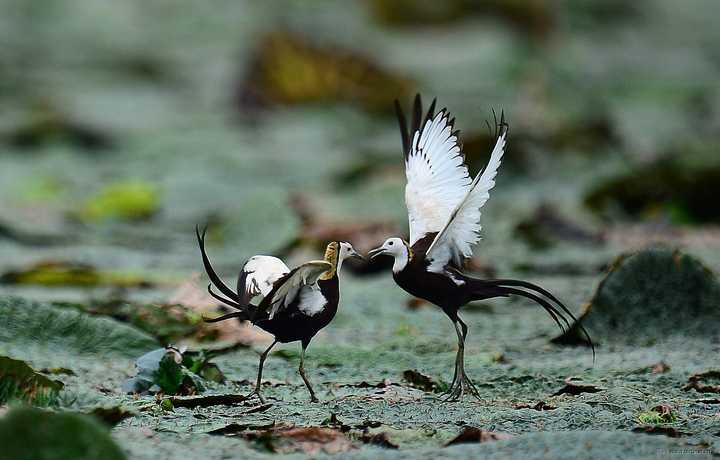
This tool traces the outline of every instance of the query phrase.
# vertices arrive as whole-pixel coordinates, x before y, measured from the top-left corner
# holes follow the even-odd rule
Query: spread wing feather
[[[422,115],[420,98],[418,95],[415,100],[413,127],[417,126],[410,140],[405,124],[405,119],[398,107],[398,117],[400,121],[403,141],[406,147],[405,160],[407,183],[405,190],[405,199],[408,211],[410,232],[410,244],[413,244],[429,233],[439,232],[449,220],[452,212],[465,196],[471,181],[460,147],[457,131],[453,131],[453,122],[447,111],[443,108],[436,116],[432,113],[435,103],[433,102],[421,126],[420,119]]]
[[[291,304],[296,299],[302,287],[315,284],[321,275],[332,268],[332,264],[323,260],[317,260],[315,261],[310,261],[294,269],[280,281],[280,285],[275,288],[271,298],[270,305],[269,319],[272,319],[276,313]]]
[[[483,172],[471,180],[461,149],[458,132],[453,129],[454,121],[445,108],[433,115],[435,100],[423,120],[420,95],[415,98],[411,128],[408,132],[407,121],[398,104],[396,104],[404,150],[407,182],[405,190],[405,199],[408,211],[410,232],[410,244],[413,245],[427,235],[435,233],[435,237],[425,255],[431,263],[429,270],[441,271],[452,261],[454,265],[460,266],[464,258],[472,256],[472,248],[479,240],[481,208],[488,199],[505,149],[507,133],[507,126],[503,115],[498,125],[497,141],[487,165]]]
[[[500,122],[497,140],[487,165],[481,174],[478,174],[469,187],[464,197],[451,213],[450,217],[440,232],[436,236],[427,251],[426,258],[431,262],[430,271],[438,271],[443,269],[451,260],[456,266],[460,266],[465,258],[472,257],[472,247],[479,242],[482,227],[480,222],[481,214],[480,210],[489,198],[489,192],[494,186],[496,177],[506,145],[507,127],[503,117]]]

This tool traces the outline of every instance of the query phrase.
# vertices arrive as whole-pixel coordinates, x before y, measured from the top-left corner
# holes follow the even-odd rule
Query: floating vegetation
[[[90,265],[81,263],[66,261],[44,261],[23,269],[8,271],[0,275],[0,284],[25,285],[58,286],[91,287],[106,286],[121,288],[147,288],[153,286],[153,282],[138,274],[107,271],[101,271]]]
[[[291,105],[329,103],[349,103],[372,112],[391,112],[394,98],[403,99],[411,93],[413,85],[410,80],[383,68],[369,59],[357,53],[332,46],[315,44],[302,36],[287,32],[276,32],[265,37],[252,54],[248,71],[239,85],[238,94],[239,112],[244,113],[248,108],[281,105]]]
[[[466,19],[472,16],[493,16],[501,19],[512,26],[520,32],[543,38],[553,30],[556,20],[553,9],[546,3],[536,0],[518,0],[510,1],[494,0],[483,2],[476,2],[468,0],[452,0],[444,2],[418,2],[410,0],[374,0],[369,3],[374,17],[379,21],[387,25],[408,26],[422,26],[443,24]]]
[[[694,335],[710,337],[718,333],[717,325],[720,320],[720,284],[714,274],[696,258],[676,250],[665,248],[654,248],[618,257],[605,277],[600,283],[592,299],[579,319],[567,332],[553,340],[557,343],[581,344],[583,340],[578,333],[578,323],[583,324],[597,342],[619,342],[651,344],[673,336],[687,336]]]
[[[720,165],[716,156],[689,158],[685,155],[680,155],[638,167],[629,173],[619,175],[599,184],[588,192],[585,198],[585,203],[589,209],[607,218],[662,219],[678,224],[720,223],[720,202],[714,198],[720,195]]]
[[[58,143],[65,144],[85,150],[94,151],[107,149],[112,147],[114,142],[108,134],[94,127],[76,121],[67,115],[49,107],[43,107],[35,111],[26,122],[3,136],[7,144],[17,148],[28,149],[34,149]]]
[[[516,236],[524,240],[528,245],[537,250],[549,249],[561,242],[567,242],[586,245],[601,245],[604,241],[604,236],[600,233],[591,231],[562,215],[549,204],[545,203],[536,209],[533,215],[520,221],[515,227],[514,232]]]
[[[0,405],[18,401],[37,406],[49,406],[57,403],[59,393],[64,386],[62,382],[51,379],[35,371],[26,362],[0,355]]]
[[[141,221],[149,219],[160,210],[160,197],[156,187],[148,183],[133,181],[135,182],[121,182],[107,185],[96,194],[87,200],[74,214],[82,220],[89,223],[96,223],[110,220],[131,221]]]

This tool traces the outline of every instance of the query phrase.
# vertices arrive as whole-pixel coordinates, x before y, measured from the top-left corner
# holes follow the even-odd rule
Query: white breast
[[[298,309],[307,316],[313,316],[321,312],[327,304],[327,301],[318,287],[306,286],[301,289],[300,293]]]

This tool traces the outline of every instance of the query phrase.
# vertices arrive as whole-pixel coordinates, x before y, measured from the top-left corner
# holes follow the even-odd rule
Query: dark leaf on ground
[[[136,416],[135,412],[121,406],[111,406],[107,407],[97,407],[91,410],[87,415],[91,415],[100,420],[110,427],[113,427],[124,420]]]
[[[429,376],[422,373],[416,370],[412,369],[403,372],[403,379],[411,385],[426,392],[439,392],[443,391],[442,384],[436,381]]]
[[[359,438],[363,443],[377,446],[389,449],[397,449],[400,447],[391,441],[388,437],[387,433],[381,433],[371,434],[365,433]]]
[[[592,384],[587,384],[580,382],[578,382],[571,378],[565,379],[565,386],[563,387],[553,394],[553,396],[557,396],[566,394],[575,396],[579,395],[583,393],[595,393],[603,391],[605,389]]]
[[[698,392],[703,393],[720,393],[720,370],[712,370],[692,375],[688,380],[688,382],[682,389],[686,391],[693,389]]]
[[[531,409],[539,411],[549,411],[557,409],[557,407],[549,404],[543,401],[540,401],[533,405],[527,404],[520,404],[515,406],[516,409]]]
[[[506,440],[512,438],[512,435],[505,433],[489,431],[483,430],[479,428],[469,426],[464,428],[458,435],[447,443],[446,446],[470,443],[479,443],[502,440]]]
[[[632,431],[638,433],[642,433],[654,435],[662,435],[667,436],[673,438],[678,438],[683,437],[689,434],[681,431],[680,431],[673,427],[650,425],[646,425],[633,428]]]
[[[327,454],[336,454],[346,452],[354,448],[352,442],[341,431],[329,428],[315,427],[303,427],[299,428],[277,429],[262,433],[258,436],[257,441],[266,446],[273,452],[278,453],[302,453],[310,455]]]

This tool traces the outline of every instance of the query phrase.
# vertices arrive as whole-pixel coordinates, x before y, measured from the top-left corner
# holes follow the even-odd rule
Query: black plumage
[[[271,349],[278,343],[301,342],[301,354],[299,372],[310,394],[312,402],[318,400],[305,372],[304,367],[305,352],[314,336],[331,322],[337,313],[340,295],[338,273],[345,257],[360,257],[349,243],[332,242],[327,246],[324,261],[311,261],[281,275],[271,283],[271,287],[257,306],[251,303],[253,295],[247,293],[252,290],[249,284],[258,280],[252,279],[256,272],[243,269],[238,277],[237,290],[234,291],[221,280],[211,265],[205,249],[205,234],[198,231],[197,236],[205,269],[212,283],[225,297],[214,292],[210,284],[207,289],[213,297],[237,311],[205,321],[211,323],[235,318],[242,321],[248,321],[273,335],[275,341],[261,354],[255,389],[248,397],[254,394],[264,401],[260,390],[264,362]]]
[[[510,279],[481,279],[470,277],[461,271],[472,245],[478,242],[480,208],[487,199],[503,154],[508,128],[503,115],[496,123],[497,142],[487,168],[471,182],[465,164],[457,131],[453,130],[454,121],[444,109],[434,115],[435,100],[423,118],[422,104],[419,94],[414,101],[412,122],[408,131],[407,121],[398,103],[396,102],[408,182],[406,197],[409,212],[412,244],[400,238],[390,238],[380,247],[371,251],[371,256],[390,255],[394,257],[393,278],[400,287],[414,296],[424,299],[440,307],[454,324],[458,339],[455,373],[449,392],[449,399],[459,399],[467,391],[479,396],[478,391],[464,371],[464,349],[468,328],[459,315],[462,306],[472,301],[516,295],[530,299],[542,306],[563,331],[570,327],[570,320],[577,320],[564,304],[548,291],[530,282]],[[588,334],[580,325],[583,331],[594,353],[594,347]]]

